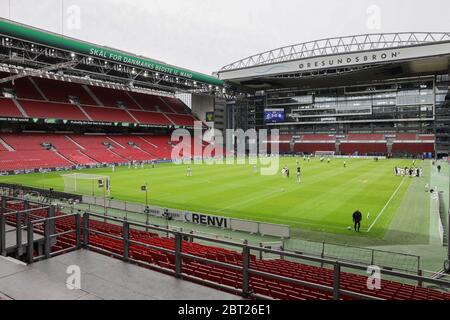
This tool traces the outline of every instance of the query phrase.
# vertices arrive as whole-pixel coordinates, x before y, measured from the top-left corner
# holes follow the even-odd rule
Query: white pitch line
[[[395,196],[405,180],[405,178],[404,176],[401,182],[397,188],[391,196],[390,198],[382,209],[377,216],[373,222],[369,227],[366,232],[370,232],[370,231],[384,211],[387,207],[391,201]]]

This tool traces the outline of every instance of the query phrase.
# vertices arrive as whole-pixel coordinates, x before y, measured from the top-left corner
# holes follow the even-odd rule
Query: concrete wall
[[[192,97],[192,110],[195,115],[201,119],[199,120],[205,121],[206,117],[206,112],[213,112],[214,110],[214,96],[210,96],[198,95],[193,94]],[[211,123],[206,123],[210,126],[214,125],[213,124],[212,121]]]

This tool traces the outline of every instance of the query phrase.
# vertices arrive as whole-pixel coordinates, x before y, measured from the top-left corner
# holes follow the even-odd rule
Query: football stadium
[[[58,34],[1,17],[0,22],[0,300],[107,299],[176,300],[450,300],[449,197],[450,103],[450,32],[370,33],[312,40],[257,53],[205,74],[148,57]]]

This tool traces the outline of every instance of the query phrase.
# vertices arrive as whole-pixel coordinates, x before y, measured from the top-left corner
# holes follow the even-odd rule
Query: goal
[[[66,174],[62,175],[64,182],[64,191],[68,193],[72,193],[88,195],[95,196],[99,197],[110,196],[110,180],[109,176],[101,175],[90,174],[76,173]]]
[[[316,157],[333,157],[335,154],[335,152],[333,151],[316,151],[315,154]]]

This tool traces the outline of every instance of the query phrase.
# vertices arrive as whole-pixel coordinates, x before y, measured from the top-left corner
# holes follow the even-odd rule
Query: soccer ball
[[[347,230],[351,230],[351,226],[349,226],[348,225]]]

